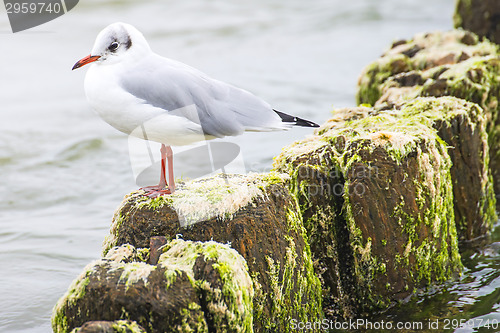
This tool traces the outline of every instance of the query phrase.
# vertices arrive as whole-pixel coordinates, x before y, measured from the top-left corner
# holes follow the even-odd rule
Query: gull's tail
[[[281,118],[282,122],[297,126],[306,127],[319,127],[319,125],[311,121],[307,120],[287,114],[273,109],[274,113],[275,111],[279,116]]]

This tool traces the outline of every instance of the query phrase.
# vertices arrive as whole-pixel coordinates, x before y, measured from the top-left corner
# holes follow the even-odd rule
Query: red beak
[[[89,55],[81,59],[73,66],[72,70],[74,70],[99,59],[101,57],[99,56],[93,56]]]

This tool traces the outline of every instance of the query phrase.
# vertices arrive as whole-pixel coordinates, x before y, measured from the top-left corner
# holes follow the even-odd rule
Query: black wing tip
[[[280,117],[282,121],[282,122],[289,123],[293,123],[293,125],[303,127],[312,127],[317,128],[315,127],[320,127],[320,125],[308,120],[293,116],[273,109],[273,111],[277,113]]]
[[[316,128],[321,126],[316,123],[308,120],[306,120],[301,118],[295,117],[296,120],[295,124],[296,126],[307,127],[311,127]]]

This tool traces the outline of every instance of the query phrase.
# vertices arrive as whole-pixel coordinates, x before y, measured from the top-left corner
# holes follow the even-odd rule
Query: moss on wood
[[[374,105],[386,105],[391,107],[420,96],[454,96],[478,104],[484,111],[489,148],[490,171],[498,204],[500,195],[500,108],[498,99],[500,95],[500,55],[498,46],[486,40],[480,41],[478,37],[472,33],[460,29],[444,33],[440,32],[416,35],[413,40],[400,42],[394,45],[378,60],[366,67],[360,78],[357,98],[359,103],[368,103]],[[392,70],[389,64],[402,62],[401,58],[410,63],[407,71]],[[378,69],[383,72],[377,74]],[[378,93],[365,93],[369,91]]]
[[[152,236],[166,236],[169,240],[179,236],[186,240],[206,241],[213,240],[223,243],[228,243],[248,261],[249,272],[253,279],[255,292],[254,301],[254,331],[290,331],[290,319],[305,320],[319,320],[323,319],[321,290],[320,282],[313,269],[311,254],[296,199],[290,193],[286,185],[289,180],[287,175],[275,173],[268,174],[232,175],[220,175],[187,183],[174,194],[168,197],[151,199],[138,192],[128,195],[116,212],[110,232],[103,249],[105,254],[114,246],[128,243],[138,247],[147,247]],[[187,219],[192,222],[184,223]]]
[[[194,242],[177,239],[172,241],[165,247],[157,265],[150,265],[145,262],[137,261],[137,251],[132,245],[126,245],[111,249],[106,257],[88,265],[53,309],[52,325],[54,332],[68,332],[90,321],[106,321],[129,320],[141,326],[147,332],[206,332],[217,330],[221,332],[253,332],[253,283],[244,259],[235,251],[228,246],[211,241],[207,242]],[[124,322],[117,321],[112,328],[126,327]]]
[[[384,112],[364,118],[357,117],[361,114],[371,113],[367,107],[342,112],[345,120],[330,121],[319,129],[318,135],[298,142],[284,149],[273,165],[277,171],[290,173],[292,191],[298,197],[316,268],[323,282],[327,314],[340,317],[353,317],[369,311],[386,308],[393,302],[403,299],[419,288],[443,282],[459,274],[461,267],[454,221],[453,194],[450,171],[451,163],[446,144],[436,133],[434,129],[414,121],[408,117],[400,117]]]

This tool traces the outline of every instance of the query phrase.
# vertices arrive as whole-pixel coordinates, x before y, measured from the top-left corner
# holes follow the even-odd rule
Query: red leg
[[[165,146],[163,143],[160,150],[161,154],[161,162],[160,181],[158,185],[154,186],[143,187],[140,189],[145,191],[147,196],[154,198],[162,195],[169,194],[173,193],[175,189],[175,185],[173,175],[173,154],[172,150],[170,146]],[[169,182],[171,185],[167,188],[166,175],[166,164],[168,158],[169,176]]]
[[[160,188],[164,188],[167,186],[166,179],[166,162],[167,152],[167,148],[163,143],[161,146],[160,153],[161,151],[161,166],[160,181],[158,187]],[[170,153],[172,152],[170,147],[168,147],[170,149]]]
[[[168,164],[169,182],[169,186],[168,188],[172,194],[175,190],[175,181],[173,171],[173,152],[170,146],[166,146],[166,156],[168,160]],[[163,169],[163,172],[165,172],[165,169]],[[165,177],[165,174],[163,174],[163,177]]]

